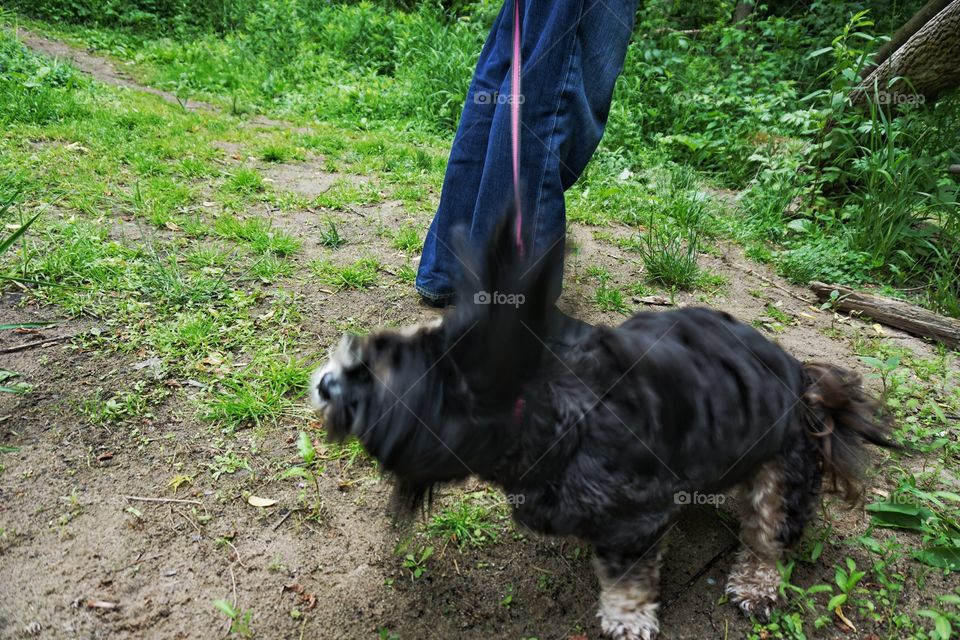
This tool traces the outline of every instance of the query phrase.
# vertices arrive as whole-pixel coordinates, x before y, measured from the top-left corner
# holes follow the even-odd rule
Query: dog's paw
[[[749,617],[754,617],[762,621],[768,620],[772,611],[777,605],[779,601],[779,591],[780,577],[775,567],[753,564],[752,566],[738,567],[731,573],[725,591],[733,603],[737,604],[743,613]]]
[[[657,616],[658,605],[654,603],[639,604],[631,610],[624,609],[612,610],[608,607],[602,607],[598,614],[604,636],[612,640],[654,640],[659,635],[659,624]]]
[[[769,621],[771,613],[778,603],[778,597],[766,595],[758,595],[742,596],[730,594],[731,601],[738,605],[741,610],[747,617],[751,617],[763,622]]]

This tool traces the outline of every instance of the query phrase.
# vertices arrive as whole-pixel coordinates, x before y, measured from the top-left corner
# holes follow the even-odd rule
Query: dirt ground
[[[320,481],[325,516],[318,522],[289,511],[299,503],[296,482],[271,482],[279,469],[296,461],[295,435],[311,426],[307,414],[286,417],[260,441],[238,431],[236,447],[247,455],[252,467],[214,480],[206,473],[174,494],[167,484],[176,473],[205,468],[219,450],[211,443],[209,426],[197,420],[189,380],[163,379],[173,393],[129,430],[90,425],[82,410],[83,399],[98,391],[105,397],[139,380],[156,383],[146,354],[104,354],[89,337],[101,327],[92,319],[64,319],[52,308],[39,308],[21,293],[9,292],[0,300],[0,322],[55,321],[38,334],[0,333],[0,349],[51,337],[66,339],[4,355],[3,367],[18,372],[35,387],[25,396],[0,395],[0,444],[18,449],[0,457],[5,469],[0,476],[0,638],[211,638],[228,636],[229,624],[212,602],[226,598],[251,615],[250,627],[261,638],[548,638],[600,638],[595,615],[598,590],[586,550],[576,540],[550,539],[515,532],[482,549],[461,551],[438,542],[426,575],[414,582],[393,548],[406,535],[385,515],[389,488],[368,462],[332,462]],[[732,500],[721,510],[693,507],[670,533],[663,575],[662,638],[744,638],[753,627],[731,604],[719,603],[736,542],[736,526],[724,515],[737,511]],[[746,258],[736,246],[722,246],[717,255],[704,255],[702,265],[726,277],[730,285],[707,302],[748,322],[766,319],[768,302],[794,317],[794,323],[770,335],[798,358],[823,360],[863,370],[851,347],[851,335],[872,333],[870,326],[855,319],[840,323],[838,337],[827,337],[831,314],[818,312],[808,291],[790,285]],[[313,340],[300,355],[321,354],[339,335],[338,326],[353,319],[372,325],[404,325],[438,313],[419,304],[411,290],[385,286],[368,291],[322,292],[304,278],[290,285],[302,294],[306,330]],[[576,225],[561,308],[592,322],[618,323],[623,316],[597,311],[581,262],[605,265],[615,279],[634,280],[640,268],[636,257],[594,237],[595,228]],[[23,37],[30,47],[69,59],[104,82],[146,91],[104,59],[30,33]],[[390,257],[366,218],[373,215],[388,226],[399,226],[404,213],[393,203],[374,206],[345,221],[345,232],[375,255]],[[831,582],[835,565],[848,555],[868,567],[871,561],[860,548],[829,544],[819,562],[799,565],[794,580],[800,583]],[[276,222],[303,240],[304,250],[294,261],[300,274],[317,244],[320,218],[310,211],[279,216]],[[311,179],[320,168],[309,159],[269,173],[276,186],[315,193],[336,176]],[[833,537],[841,541],[863,533],[869,518],[860,510],[829,509]],[[935,353],[927,343],[887,328],[884,335],[924,356]],[[873,638],[869,621],[853,635],[830,623],[815,637]],[[951,587],[932,572],[925,581],[927,591],[940,594]],[[246,502],[250,492],[277,500],[275,507],[255,508]],[[699,294],[681,294],[677,305],[700,304]],[[913,600],[923,597],[908,580],[904,597]],[[603,227],[604,234],[631,232]]]

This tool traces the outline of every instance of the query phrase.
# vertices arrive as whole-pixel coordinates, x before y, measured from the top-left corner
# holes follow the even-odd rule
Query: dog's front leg
[[[658,614],[659,595],[660,552],[657,545],[652,545],[641,553],[627,554],[597,549],[594,558],[594,564],[601,587],[600,607],[598,614],[604,635],[613,640],[651,640],[657,637],[659,630]]]

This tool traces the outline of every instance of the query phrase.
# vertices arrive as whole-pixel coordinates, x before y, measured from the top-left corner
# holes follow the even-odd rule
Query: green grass
[[[668,235],[664,231],[654,230],[643,236],[638,245],[638,250],[643,263],[645,276],[652,282],[668,288],[683,290],[692,290],[699,284],[701,272],[697,258],[697,243],[694,236],[688,236],[685,240],[682,236]]]
[[[256,169],[247,167],[239,167],[229,174],[223,188],[229,193],[241,195],[249,195],[261,192],[265,189],[265,183],[263,177]]]
[[[221,380],[201,404],[201,417],[217,424],[228,434],[246,426],[258,426],[265,423],[273,423],[293,411],[300,412],[296,399],[302,396],[310,373],[306,364],[265,349],[259,352],[251,364]]]
[[[261,147],[258,152],[258,156],[264,161],[272,163],[283,163],[293,161],[301,161],[305,159],[305,154],[303,150],[291,144],[273,141],[266,144]]]
[[[272,283],[282,278],[294,275],[294,268],[290,261],[284,258],[275,255],[271,253],[266,253],[251,266],[250,275],[267,284]]]
[[[314,261],[310,265],[311,270],[322,284],[338,289],[368,289],[377,283],[380,264],[375,258],[362,258],[350,264],[339,266],[325,260]]]
[[[468,546],[478,548],[486,546],[497,541],[500,535],[493,510],[484,500],[484,493],[466,495],[454,505],[443,509],[431,518],[425,527],[429,534],[454,544],[461,548]]]
[[[396,232],[392,243],[393,247],[405,253],[420,253],[423,243],[419,229],[412,226],[403,226]]]
[[[327,218],[324,222],[320,230],[320,245],[333,249],[335,249],[347,243],[347,240],[340,234],[338,226],[334,220]]]
[[[272,254],[283,257],[296,253],[300,247],[300,241],[284,231],[275,229],[271,222],[258,217],[250,217],[242,219],[229,215],[224,215],[217,219],[213,227],[215,233],[224,238],[247,244],[254,251],[259,254]]]
[[[622,291],[618,288],[610,286],[606,284],[601,284],[597,289],[595,295],[595,302],[600,309],[606,311],[612,311],[626,314],[629,310],[628,304],[624,301]]]

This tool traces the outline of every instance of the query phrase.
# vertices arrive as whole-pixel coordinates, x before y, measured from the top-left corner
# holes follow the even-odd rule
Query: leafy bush
[[[70,90],[74,84],[82,81],[71,66],[54,61],[41,59],[27,50],[11,33],[4,29],[0,29],[0,123],[14,122],[34,124],[40,124],[60,119],[66,114],[80,109],[74,93]]]

